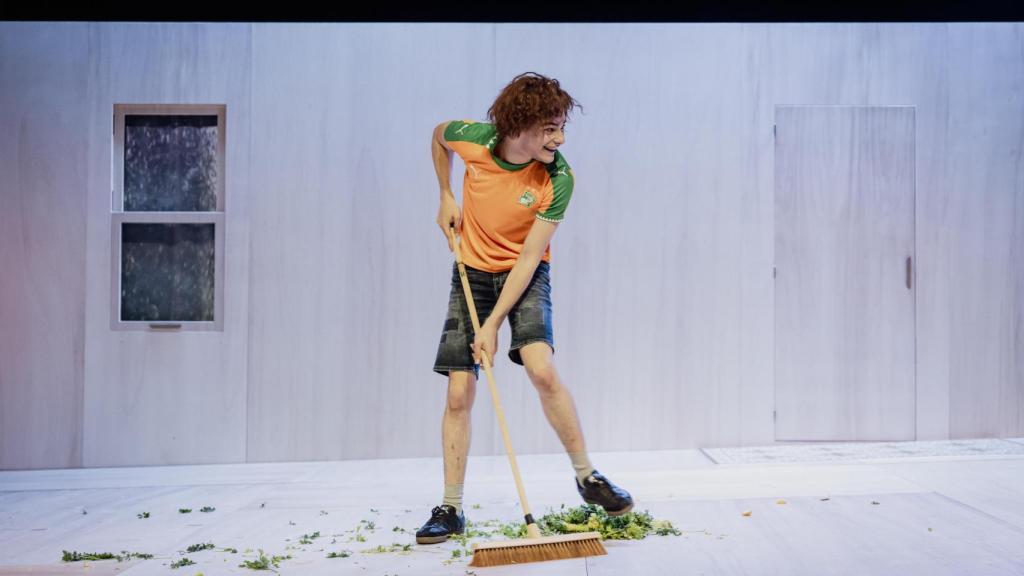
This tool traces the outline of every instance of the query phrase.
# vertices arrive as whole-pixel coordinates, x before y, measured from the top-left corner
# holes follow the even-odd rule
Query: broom
[[[527,530],[527,538],[500,542],[474,543],[471,566],[482,567],[594,556],[608,554],[601,543],[600,532],[591,532],[543,537],[531,513],[511,443],[492,372],[490,359],[485,351],[481,351],[481,358],[487,378],[496,414],[499,422],[522,507]],[[454,226],[450,224],[448,235],[454,249],[460,277],[475,333],[479,332],[480,326],[459,246],[454,235]]]

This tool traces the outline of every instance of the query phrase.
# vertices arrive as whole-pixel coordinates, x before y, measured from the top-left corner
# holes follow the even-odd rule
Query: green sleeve
[[[487,146],[496,134],[496,129],[493,124],[478,122],[470,122],[457,120],[449,123],[444,132],[444,137],[446,141],[465,141]]]
[[[547,210],[542,213],[538,213],[537,218],[552,222],[560,222],[564,219],[564,215],[572,195],[574,183],[574,178],[571,169],[560,152],[556,152],[556,160],[547,166],[553,189],[553,199]]]

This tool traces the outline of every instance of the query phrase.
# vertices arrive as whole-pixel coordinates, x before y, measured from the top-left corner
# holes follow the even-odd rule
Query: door
[[[775,138],[775,440],[882,441],[915,439],[915,300],[914,277],[915,118],[913,107],[777,106]]]

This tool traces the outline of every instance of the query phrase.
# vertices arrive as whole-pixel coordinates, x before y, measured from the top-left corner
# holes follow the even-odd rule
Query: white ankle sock
[[[594,467],[591,464],[586,451],[581,452],[570,452],[568,454],[572,462],[573,467],[576,472],[578,480],[582,486],[584,480],[594,471]]]
[[[445,484],[445,491],[443,504],[453,506],[456,510],[456,514],[460,514],[462,511],[462,501],[464,484]]]

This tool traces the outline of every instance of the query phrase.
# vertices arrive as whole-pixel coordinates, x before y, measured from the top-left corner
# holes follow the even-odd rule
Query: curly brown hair
[[[567,120],[574,106],[582,110],[582,106],[560,87],[558,80],[532,72],[526,72],[515,77],[500,93],[488,111],[488,119],[495,124],[499,137],[514,138],[523,131],[550,119],[555,118],[564,114]]]

